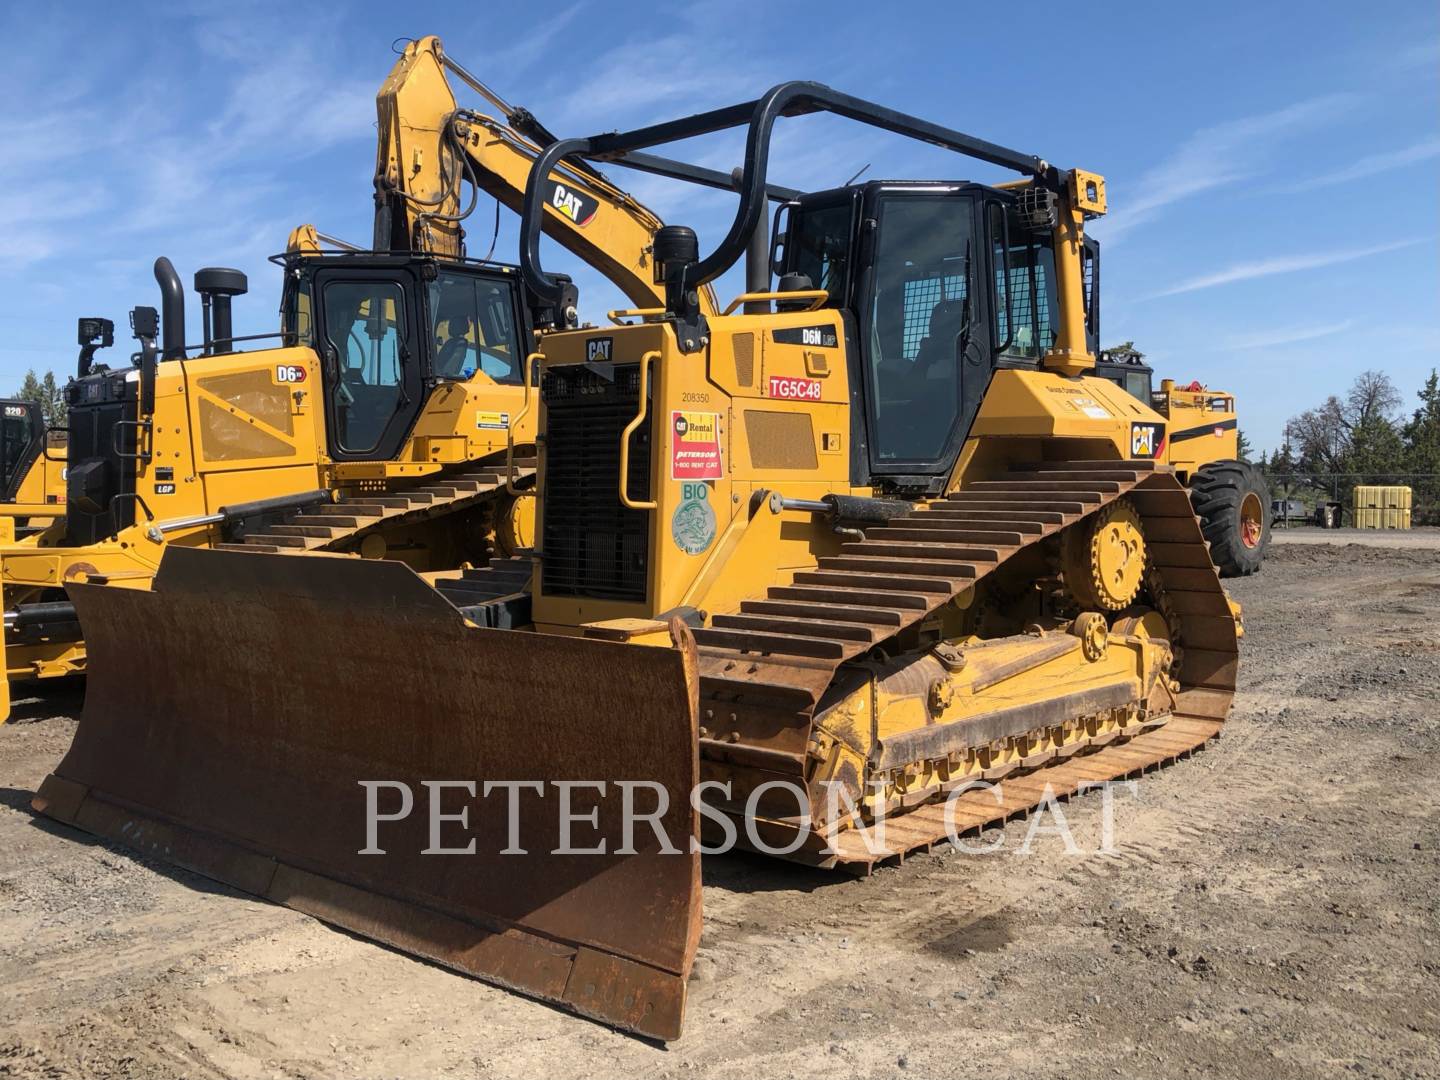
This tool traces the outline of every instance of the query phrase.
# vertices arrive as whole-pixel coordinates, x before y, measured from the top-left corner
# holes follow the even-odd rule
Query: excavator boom
[[[519,130],[517,124],[542,137],[548,134],[529,113],[509,107],[485,85],[446,56],[439,38],[428,36],[408,44],[378,94],[379,140],[377,147],[375,249],[420,250],[457,258],[465,254],[463,222],[473,209],[473,193],[484,192],[519,213],[532,165],[544,150]],[[573,254],[615,283],[638,308],[652,308],[664,303],[655,279],[651,251],[653,235],[664,222],[592,167],[582,164],[565,164],[547,172],[543,230]],[[504,122],[458,106],[446,77],[448,69],[508,111]],[[707,286],[700,301],[707,311],[716,311],[714,293]],[[654,159],[662,167],[669,165],[706,176],[706,171]],[[462,178],[474,187],[468,206]],[[721,174],[707,174],[710,182],[725,183]]]

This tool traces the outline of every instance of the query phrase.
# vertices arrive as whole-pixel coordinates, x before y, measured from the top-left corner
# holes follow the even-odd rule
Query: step
[[[904,519],[904,525],[892,525],[866,529],[867,540],[902,541],[914,541],[926,543],[963,544],[988,544],[1019,548],[1025,541],[1020,532],[973,528],[969,529],[957,529],[950,523],[912,523],[912,519]],[[936,527],[943,524],[949,527]]]
[[[846,603],[822,603],[777,599],[743,601],[740,607],[741,613],[774,616],[785,616],[803,619],[827,619],[889,627],[899,627],[904,621],[901,609],[873,606],[862,606]]]
[[[851,587],[858,590],[892,591],[903,594],[933,594],[926,600],[934,604],[933,596],[949,597],[955,590],[955,582],[939,577],[923,577],[916,575],[890,574],[873,571],[857,571],[849,569],[821,570],[796,572],[793,579],[796,585]]]
[[[266,533],[245,537],[244,544],[251,547],[282,548],[300,548],[304,549],[309,547],[306,538],[295,536],[279,536]]]
[[[317,526],[287,524],[272,525],[261,535],[274,536],[310,537],[324,539],[330,539],[338,535],[343,534],[344,530],[340,530],[327,526]]]
[[[822,570],[854,571],[884,574],[927,576],[958,580],[976,578],[977,568],[965,562],[949,562],[933,559],[910,559],[849,555],[819,558],[818,563]]]
[[[846,604],[879,609],[890,609],[912,611],[929,609],[931,599],[918,593],[895,592],[838,586],[796,584],[787,586],[777,586],[768,590],[767,597],[772,600]]]
[[[300,514],[290,519],[286,524],[328,527],[343,530],[359,528],[362,524],[370,524],[376,519],[368,516],[360,517],[348,515],[332,514],[319,515],[309,514]]]
[[[1022,512],[1012,508],[993,510],[984,510],[944,503],[906,519],[906,523],[933,519],[950,523],[951,527],[966,523],[988,527],[1013,528],[1019,531],[1044,532],[1043,526],[1064,524],[1065,515],[1059,512],[1028,510]]]
[[[995,491],[1056,492],[1098,494],[1115,494],[1120,492],[1122,486],[1118,481],[1111,479],[1089,480],[1085,479],[1065,480],[1019,478],[975,482],[965,485],[964,490]]]
[[[1137,483],[1146,474],[1132,469],[1120,470],[1063,470],[1042,469],[1038,470],[1011,473],[1004,479],[1025,482],[1044,480],[1048,482],[1061,481],[1116,481],[1129,484]]]
[[[1156,461],[1139,459],[1129,460],[1101,460],[1052,461],[1015,464],[1012,469],[1023,471],[1055,471],[1059,472],[1090,471],[1123,471],[1147,473],[1155,472]]]
[[[948,495],[946,500],[953,504],[984,503],[999,503],[1006,505],[1029,503],[1043,504],[1047,502],[1094,505],[1104,501],[1105,494],[1095,491],[1072,491],[1054,492],[1042,487],[1031,490],[1009,490],[989,489],[981,491],[965,490]]]
[[[789,617],[788,616],[742,613],[736,614],[718,614],[712,617],[711,628],[750,631],[857,642],[869,645],[881,634],[872,626],[825,620]]]
[[[384,516],[387,507],[375,503],[358,501],[339,504],[326,504],[307,511],[309,513],[325,516],[354,517],[369,517],[376,518]]]
[[[963,496],[957,495],[949,496],[951,506],[965,510],[1005,511],[1011,514],[1028,515],[1034,512],[1047,512],[1072,516],[1082,515],[1089,509],[1085,503],[1078,501],[1044,500],[1027,497],[1010,498],[994,495],[986,496],[977,493]]]
[[[841,544],[841,552],[845,555],[924,559],[963,562],[999,562],[1001,553],[996,549],[940,542],[929,542],[919,543],[895,540],[877,539]]]
[[[843,642],[830,639],[761,632],[752,630],[735,630],[708,627],[694,629],[693,635],[697,645],[755,652],[839,660],[844,658],[847,650]]]

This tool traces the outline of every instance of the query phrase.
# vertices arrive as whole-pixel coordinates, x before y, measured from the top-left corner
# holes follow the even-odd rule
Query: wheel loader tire
[[[1210,546],[1210,555],[1222,577],[1247,576],[1260,569],[1270,538],[1271,529],[1268,519],[1269,495],[1268,486],[1258,470],[1248,463],[1232,460],[1224,460],[1207,464],[1197,471],[1192,480],[1190,494],[1192,505],[1202,524],[1203,533]]]

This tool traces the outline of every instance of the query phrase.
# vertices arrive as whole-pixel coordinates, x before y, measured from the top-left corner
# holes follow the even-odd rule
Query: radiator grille
[[[547,409],[541,578],[544,594],[642,602],[646,599],[650,513],[624,508],[618,497],[620,435],[638,411],[639,366],[617,365],[610,380],[588,367],[565,367],[548,370],[542,381],[542,395]],[[647,417],[631,436],[628,491],[633,501],[650,499],[651,412]]]

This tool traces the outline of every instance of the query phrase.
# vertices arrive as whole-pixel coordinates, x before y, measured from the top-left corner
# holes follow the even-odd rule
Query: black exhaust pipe
[[[181,279],[168,258],[162,256],[156,259],[154,266],[154,275],[160,287],[162,298],[162,359],[183,359],[185,354],[184,343],[185,334],[184,291]]]

